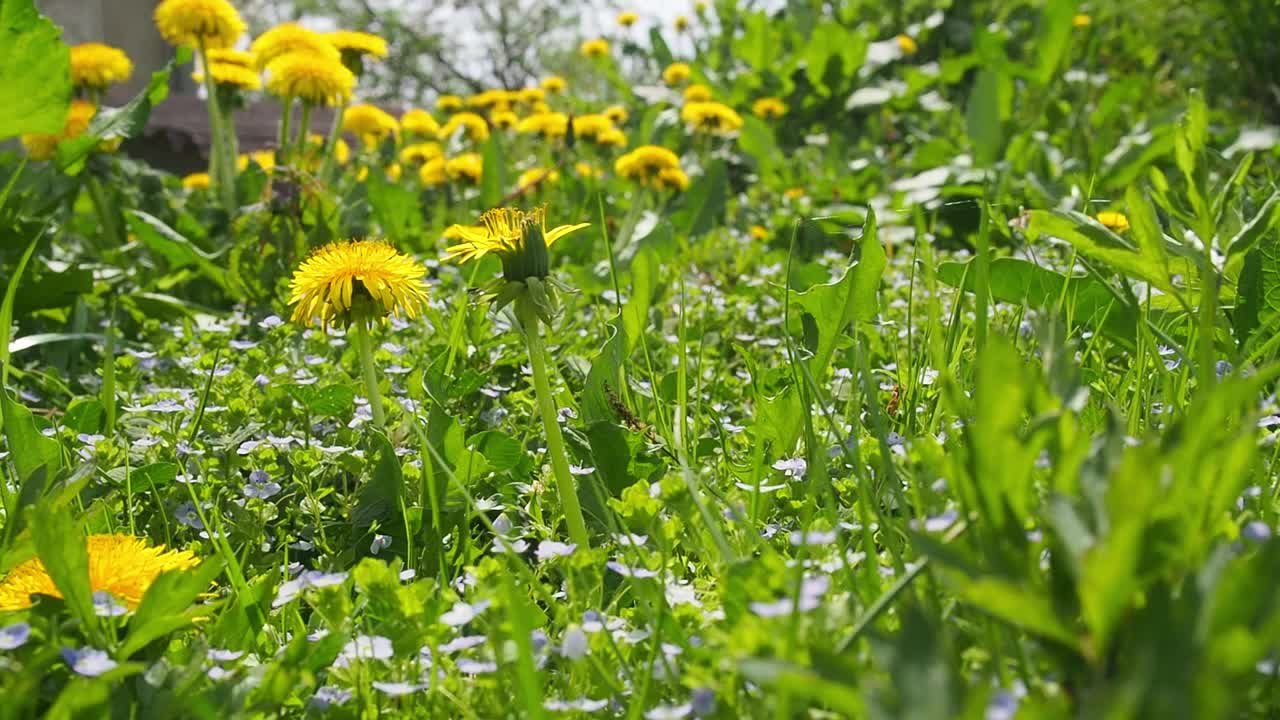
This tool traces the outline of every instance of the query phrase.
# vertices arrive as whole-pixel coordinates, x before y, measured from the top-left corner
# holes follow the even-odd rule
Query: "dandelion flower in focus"
[[[687,63],[679,62],[675,62],[667,66],[664,70],[662,76],[664,82],[671,86],[675,86],[683,84],[689,79],[691,72],[691,68]]]
[[[731,135],[742,127],[743,121],[740,115],[725,104],[713,102],[692,102],[685,105],[681,112],[681,118],[693,131],[697,132],[720,135]]]
[[[786,114],[788,110],[787,106],[779,99],[774,97],[767,97],[756,100],[752,105],[752,113],[758,117],[765,119],[775,119],[780,118]]]
[[[289,54],[298,54],[314,56],[318,60],[338,62],[342,59],[337,48],[324,36],[299,24],[290,22],[275,26],[253,40],[250,51],[253,57],[254,68],[260,70],[265,69],[276,59]]]
[[[363,239],[337,242],[322,246],[310,254],[295,272],[290,284],[290,304],[295,306],[291,320],[303,325],[309,325],[318,320],[322,328],[336,323],[346,327],[356,320],[382,319],[392,314],[401,314],[413,319],[427,298],[427,290],[422,280],[426,273],[426,269],[411,257],[400,252],[384,241]]]
[[[567,87],[567,83],[563,77],[556,75],[552,75],[541,80],[540,85],[540,89],[547,93],[557,94],[565,91]],[[534,101],[543,99],[541,96]]]
[[[70,47],[70,70],[72,82],[76,87],[101,91],[111,85],[126,82],[133,73],[133,65],[126,53],[118,48],[99,43],[85,43]]]
[[[517,181],[517,190],[523,191],[535,185],[553,184],[559,181],[560,175],[556,170],[544,168],[532,168],[521,173]]]
[[[482,157],[476,153],[464,153],[447,160],[444,168],[446,176],[451,180],[457,181],[462,180],[474,184],[478,184],[483,176],[483,164]]]
[[[441,95],[436,102],[436,109],[442,112],[455,112],[463,109],[463,102],[461,98],[455,95]]]
[[[638,20],[638,14],[634,12],[623,12],[618,15],[617,20],[618,24],[623,27],[632,27]]]
[[[407,134],[428,137],[434,137],[439,133],[440,127],[436,120],[427,111],[415,108],[406,111],[401,115],[400,124],[403,131]]]
[[[466,137],[473,142],[482,142],[490,136],[488,124],[482,116],[469,112],[462,112],[453,115],[439,131],[438,136],[442,140],[451,138],[460,128],[464,128]]]
[[[211,179],[208,173],[204,172],[200,172],[186,175],[182,180],[182,186],[188,190],[205,190],[209,188],[211,184]]]
[[[702,102],[707,102],[711,100],[712,96],[711,90],[706,85],[700,84],[693,84],[686,88],[683,94],[684,101],[689,103]]]
[[[1110,229],[1117,232],[1123,232],[1129,229],[1130,224],[1126,216],[1122,213],[1115,211],[1104,211],[1097,214],[1096,218],[1101,224]]]
[[[355,83],[355,75],[337,59],[317,56],[306,53],[288,53],[273,60],[267,67],[268,78],[266,86],[269,92],[281,98],[298,98],[313,104],[342,105],[350,99]]]
[[[582,43],[580,50],[581,54],[589,58],[603,57],[609,53],[609,43],[601,37],[596,39],[588,40]]]
[[[397,134],[399,130],[399,124],[393,116],[374,105],[362,103],[350,106],[345,111],[342,118],[342,127],[345,132],[349,132],[361,139],[367,148],[376,147],[384,138]]]
[[[479,226],[454,226],[453,230],[461,239],[446,250],[446,258],[466,262],[493,253],[501,259],[507,281],[523,281],[532,277],[543,278],[548,275],[547,249],[560,239],[575,231],[588,227],[589,223],[559,226],[549,230],[546,227],[546,212],[544,207],[527,212],[512,208],[496,208],[481,214]]]
[[[198,564],[198,559],[189,551],[166,550],[164,546],[151,546],[141,539],[125,535],[98,534],[88,536],[85,540],[88,559],[89,582],[92,592],[105,592],[135,610],[159,574],[169,571],[188,569]],[[25,561],[14,568],[0,583],[0,611],[22,610],[32,606],[31,595],[37,594],[59,598],[63,597],[40,560],[36,558]]]
[[[246,25],[232,4],[226,0],[162,0],[154,12],[154,21],[162,37],[170,44],[176,46],[184,45],[208,50],[232,47],[246,29]]]

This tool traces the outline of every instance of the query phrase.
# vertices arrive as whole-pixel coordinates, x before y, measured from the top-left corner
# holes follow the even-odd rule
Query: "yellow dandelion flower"
[[[260,150],[247,154],[242,154],[237,157],[237,167],[238,171],[243,172],[248,169],[250,162],[255,163],[263,172],[270,173],[276,165],[276,157],[273,150]]]
[[[531,115],[521,120],[516,126],[516,132],[523,134],[538,134],[548,139],[564,137],[568,133],[569,119],[566,114],[555,112],[544,112]]]
[[[350,106],[344,111],[342,126],[344,132],[348,132],[362,139],[366,147],[375,147],[386,137],[397,134],[399,130],[399,124],[393,116],[374,105],[362,103]]]
[[[498,255],[503,261],[505,271],[510,265],[522,259],[526,250],[526,237],[533,231],[539,231],[545,248],[551,247],[555,242],[573,232],[589,226],[589,223],[562,225],[547,231],[545,207],[526,212],[513,208],[496,208],[481,214],[479,226],[454,225],[453,229],[461,241],[448,247],[445,257],[463,262],[481,258],[491,253]],[[540,274],[545,277],[546,271],[545,266]],[[508,273],[508,279],[525,279],[512,277]]]
[[[676,171],[681,174],[679,157],[669,149],[654,145],[643,145],[623,155],[615,163],[615,170],[620,176],[636,181],[645,186],[664,187],[667,182],[676,180],[677,176],[671,172],[667,172],[665,179],[661,177],[665,171]],[[687,175],[684,182],[687,186]]]
[[[258,73],[244,66],[236,64],[211,62],[209,67],[215,84],[225,87],[232,87],[243,90],[250,91],[260,90],[262,86],[261,79]],[[192,79],[197,83],[203,83],[205,78],[204,73],[200,71],[192,72]]]
[[[102,90],[113,84],[126,82],[133,73],[133,64],[127,55],[123,50],[100,43],[85,43],[70,47],[70,70],[72,82],[76,87],[97,90]]]
[[[797,200],[805,197],[806,191],[800,187],[794,187],[784,190],[784,197],[790,200]]]
[[[533,103],[530,107],[531,112],[534,114],[548,113],[553,112],[551,108],[545,101],[538,101]]]
[[[268,78],[266,86],[270,93],[283,98],[299,98],[306,102],[316,104],[341,105],[350,99],[355,83],[355,75],[339,61],[306,53],[288,53],[273,60],[267,67]]]
[[[1120,212],[1114,211],[1104,211],[1097,214],[1096,218],[1101,224],[1110,229],[1117,232],[1123,232],[1129,229],[1130,225],[1126,215]]]
[[[154,11],[154,21],[162,37],[170,44],[175,46],[186,45],[195,48],[203,47],[207,50],[226,48],[233,46],[246,29],[246,25],[232,4],[226,0],[162,0]]]
[[[207,53],[210,64],[226,64],[237,65],[248,68],[252,66],[253,62],[253,57],[251,53],[233,48],[221,48],[217,49],[211,49]]]
[[[687,87],[683,93],[683,97],[684,101],[689,103],[700,102],[709,102],[712,98],[712,92],[706,85],[700,84],[694,84]]]
[[[759,240],[769,239],[769,231],[764,227],[760,225],[752,225],[749,229],[749,233],[752,238]]]
[[[451,138],[460,128],[464,128],[466,137],[473,142],[484,142],[490,135],[487,121],[482,116],[469,112],[462,112],[453,115],[439,131],[438,136],[442,140]]]
[[[382,37],[367,32],[339,30],[324,34],[324,38],[343,54],[362,57],[385,58],[389,55],[387,43]]]
[[[444,168],[447,178],[454,181],[465,181],[475,184],[479,183],[483,175],[483,159],[478,153],[464,153],[447,160]]]
[[[540,82],[540,89],[546,93],[556,94],[564,92],[567,87],[567,83],[563,77],[557,75],[553,75],[542,79]],[[532,102],[540,101],[544,97],[539,97],[527,101]]]
[[[436,102],[436,109],[442,112],[455,112],[463,108],[463,103],[460,97],[453,95],[441,95]]]
[[[316,133],[308,133],[306,143],[302,150],[301,166],[314,171],[318,170],[322,165],[327,137]],[[337,164],[344,165],[348,162],[350,155],[349,145],[340,137],[335,139],[331,152]],[[273,153],[270,160],[274,161]]]
[[[763,119],[775,119],[780,118],[785,115],[788,111],[786,104],[776,97],[765,97],[757,100],[753,103],[751,109],[753,114]]]
[[[402,149],[399,155],[399,159],[403,163],[411,165],[419,165],[443,156],[443,151],[440,145],[434,142],[427,142],[425,143],[417,143],[408,145]]]
[[[918,50],[918,46],[915,40],[906,34],[900,34],[896,36],[897,44],[902,52],[907,55],[915,54]]]
[[[560,177],[559,173],[555,169],[539,168],[532,168],[521,173],[517,180],[517,190],[522,191],[527,189],[535,185],[544,185],[553,184],[559,181]]]
[[[637,13],[633,12],[623,12],[618,15],[617,20],[618,24],[623,27],[631,27],[637,22],[639,18]]]
[[[498,106],[508,102],[507,91],[499,89],[490,89],[474,94],[466,99],[466,105],[475,108],[488,108]]]
[[[384,167],[384,174],[387,179],[394,183],[399,181],[401,179],[403,172],[402,166],[398,163],[393,163]]]
[[[519,117],[515,112],[508,110],[502,110],[493,113],[491,117],[491,122],[493,126],[501,129],[510,129],[516,126],[519,121]]]
[[[709,102],[692,102],[685,105],[681,112],[681,119],[689,126],[692,131],[720,135],[731,135],[742,127],[743,121],[740,115],[730,107],[721,103],[711,101]]]
[[[21,142],[33,160],[48,160],[53,158],[60,142],[77,137],[85,133],[97,111],[97,105],[91,102],[77,99],[72,101],[61,133],[51,134],[26,134],[21,137]]]
[[[253,57],[253,67],[258,70],[264,69],[276,59],[289,54],[300,54],[313,56],[318,60],[322,59],[332,62],[339,62],[341,57],[337,48],[321,34],[295,23],[290,22],[277,25],[256,38],[251,45],[250,51]]]
[[[1089,27],[1092,23],[1092,19],[1090,15],[1081,13],[1074,15],[1072,21],[1073,27],[1078,28]]]
[[[290,284],[291,296],[288,304],[295,306],[291,320],[307,326],[318,320],[322,328],[331,324],[350,325],[352,321],[386,317],[392,314],[403,314],[412,320],[427,299],[427,289],[421,279],[426,275],[426,269],[411,257],[398,251],[386,241],[366,239],[335,242],[322,246],[310,254],[295,272]]]
[[[614,129],[613,122],[603,114],[586,114],[577,116],[572,119],[573,130],[576,138],[594,140],[602,133]]]
[[[675,62],[667,66],[664,70],[662,74],[663,81],[670,86],[676,86],[685,83],[689,78],[691,74],[691,68],[687,63],[679,62]]]
[[[125,535],[98,534],[85,537],[90,587],[93,592],[106,592],[132,609],[136,609],[158,576],[165,572],[192,568],[200,562],[190,551],[167,550],[164,546],[151,546],[141,539]],[[0,582],[0,611],[21,610],[32,607],[31,595],[43,595],[59,598],[63,597],[40,560],[35,557],[18,565]]]
[[[408,110],[401,115],[400,122],[401,127],[405,133],[412,135],[436,137],[440,129],[439,124],[427,111],[417,108]]]
[[[682,15],[675,17],[673,24],[676,30],[681,32],[686,30],[690,24],[689,17]]]
[[[625,133],[621,130],[615,127],[598,134],[595,138],[596,145],[611,147],[625,147],[627,143],[627,139]]]
[[[540,102],[544,100],[546,91],[539,87],[530,87],[517,91],[517,100],[522,103],[529,104]]]
[[[575,165],[575,171],[580,177],[587,178],[602,178],[604,174],[603,170],[586,162],[579,161]]]
[[[626,108],[620,105],[614,105],[607,108],[603,111],[604,115],[617,125],[621,125],[625,124],[629,116]]]
[[[433,187],[445,184],[449,180],[445,170],[446,164],[446,159],[443,156],[432,159],[423,164],[419,171],[419,178],[422,185],[429,187]]]
[[[581,54],[586,57],[591,58],[603,57],[609,53],[609,42],[601,37],[583,42],[580,48]]]
[[[182,180],[182,186],[188,190],[205,190],[209,188],[211,184],[211,179],[208,173],[204,172],[200,172],[186,175]]]
[[[681,168],[665,168],[657,173],[651,182],[653,188],[659,190],[670,190],[683,192],[688,189],[690,181],[686,173]]]

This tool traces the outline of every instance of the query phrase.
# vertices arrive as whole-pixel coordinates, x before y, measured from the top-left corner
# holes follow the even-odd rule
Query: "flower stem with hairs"
[[[385,429],[385,417],[376,369],[374,365],[372,343],[368,319],[361,318],[355,322],[356,334],[355,339],[360,361],[363,379],[374,422],[379,429]]]
[[[547,455],[553,470],[570,537],[583,550],[590,549],[590,540],[577,494],[576,485],[570,472],[564,441],[558,421],[557,410],[547,373],[545,353],[538,314],[531,298],[525,295],[516,300],[514,307],[529,354],[537,401],[547,441]]]
[[[207,99],[207,104],[210,122],[210,134],[211,142],[209,175],[222,205],[228,213],[233,213],[236,206],[235,183],[235,160],[229,154],[230,147],[227,134],[228,126],[224,124],[224,120],[217,90],[206,48],[202,42],[199,48],[199,53]]]

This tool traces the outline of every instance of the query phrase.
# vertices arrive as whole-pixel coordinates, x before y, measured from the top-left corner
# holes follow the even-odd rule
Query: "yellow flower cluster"
[[[70,47],[70,73],[73,84],[78,88],[100,91],[106,89],[109,85],[126,82],[132,75],[133,65],[126,53],[118,48],[99,43],[85,43]]]
[[[689,178],[680,166],[679,158],[669,149],[653,145],[643,145],[619,157],[615,164],[615,170],[620,176],[630,179],[648,187],[661,190],[686,190],[689,184]]]
[[[721,103],[712,101],[687,103],[681,110],[681,119],[695,132],[719,135],[731,135],[741,128],[743,124],[743,119],[737,112],[730,107]]]
[[[311,254],[296,271],[290,285],[291,293],[289,303],[295,307],[291,320],[305,325],[318,321],[323,328],[331,324],[347,325],[364,317],[386,316],[393,313],[402,313],[412,319],[427,298],[426,286],[421,282],[426,270],[412,258],[399,252],[390,244],[374,240],[353,240],[324,245]]]
[[[266,68],[268,76],[267,90],[276,96],[287,99],[297,98],[312,104],[342,105],[349,100],[354,89],[355,75],[340,62],[302,52],[290,52],[282,55],[271,61]]]
[[[462,128],[467,138],[474,142],[483,142],[490,136],[488,124],[482,116],[469,112],[461,112],[451,116],[444,126],[440,128],[438,135],[442,140],[446,140],[454,136]]]
[[[165,550],[164,546],[151,547],[141,539],[125,535],[96,534],[85,538],[88,561],[89,586],[93,592],[105,592],[135,610],[157,577],[165,572],[192,568],[200,562],[190,551]],[[63,597],[40,559],[30,559],[14,567],[0,583],[0,611],[22,610],[32,607],[31,595],[41,595],[59,598]]]

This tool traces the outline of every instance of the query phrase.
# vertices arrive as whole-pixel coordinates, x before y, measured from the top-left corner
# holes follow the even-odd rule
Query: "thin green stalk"
[[[571,539],[583,550],[590,550],[590,540],[576,490],[576,486],[570,472],[564,442],[557,418],[557,411],[547,373],[545,354],[539,321],[531,300],[522,296],[515,302],[515,310],[525,338],[530,359],[537,401],[547,441],[547,455],[552,465],[563,510]]]
[[[341,135],[346,106],[341,104],[335,109],[331,127],[322,150],[323,157],[319,177],[322,182],[328,182],[334,166],[335,160],[334,156],[337,141]]]
[[[290,137],[290,128],[293,104],[293,97],[285,97],[282,101],[282,111],[279,129],[277,160],[278,163],[283,163],[287,161]]]
[[[124,244],[124,237],[117,223],[117,217],[113,211],[113,205],[109,202],[105,190],[99,180],[86,172],[86,187],[103,232],[112,248],[121,248]]]
[[[305,151],[311,120],[311,116],[313,109],[312,103],[304,101],[302,104],[302,112],[296,136],[295,146],[305,155]]]
[[[236,207],[235,194],[235,169],[234,158],[228,156],[227,137],[215,81],[212,74],[207,52],[202,41],[198,50],[203,71],[203,76],[207,97],[207,104],[210,122],[210,133],[211,141],[209,174],[215,190],[224,208],[228,213],[232,213]]]
[[[375,425],[381,429],[385,428],[385,418],[375,365],[373,359],[372,342],[367,321],[361,320],[356,323],[356,344],[359,355],[363,378]]]

